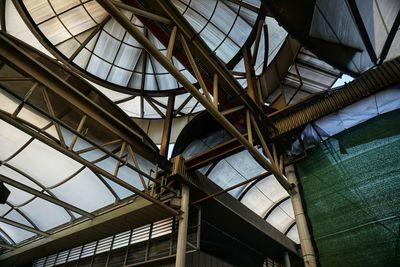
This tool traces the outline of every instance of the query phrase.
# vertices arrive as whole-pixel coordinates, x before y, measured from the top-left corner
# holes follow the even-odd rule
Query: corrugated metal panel
[[[339,89],[325,92],[279,112],[272,114],[271,118],[277,130],[270,132],[273,138],[291,131],[335,111],[361,99],[400,82],[400,57],[382,64],[379,68],[369,70],[357,79]]]

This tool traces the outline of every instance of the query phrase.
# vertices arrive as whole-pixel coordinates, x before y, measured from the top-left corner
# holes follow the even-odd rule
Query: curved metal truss
[[[23,46],[18,46],[16,41],[0,33],[0,97],[1,101],[0,120],[2,149],[0,153],[0,181],[6,184],[12,193],[7,203],[1,207],[0,223],[2,230],[0,234],[11,248],[36,239],[45,237],[67,226],[72,227],[78,223],[97,219],[105,213],[120,206],[130,200],[135,196],[139,196],[170,214],[177,214],[176,210],[163,203],[160,199],[165,192],[175,196],[175,190],[164,184],[156,174],[162,171],[168,173],[171,169],[171,163],[159,155],[157,148],[138,126],[96,90],[80,78],[72,76],[70,72],[52,61]]]

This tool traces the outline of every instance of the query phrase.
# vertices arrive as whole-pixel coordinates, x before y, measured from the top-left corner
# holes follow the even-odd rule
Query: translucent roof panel
[[[294,241],[298,243],[297,228],[293,228],[294,218],[291,201],[287,192],[276,179],[273,175],[266,175],[266,177],[243,185],[227,192],[240,201],[255,213],[264,219],[273,226]],[[265,174],[267,171],[256,162],[247,150],[243,150],[200,169],[199,170],[215,183],[224,189],[234,186],[240,183],[258,176]],[[211,131],[205,136],[191,140],[182,153],[185,158],[189,159],[194,156],[209,150],[228,141],[232,138],[224,129]],[[257,148],[261,153],[263,149]],[[196,121],[197,124],[203,121]],[[187,127],[191,127],[190,123]],[[288,234],[290,230],[290,237]]]
[[[107,87],[127,92],[133,89],[137,92],[150,91],[166,91],[181,88],[173,76],[168,73],[153,57],[149,55],[137,41],[121,26],[94,0],[88,1],[54,1],[27,0],[22,3],[40,34],[51,44],[51,48],[66,61],[81,70],[96,82]],[[149,39],[162,53],[166,54],[166,47],[144,26],[140,20],[129,11],[123,10],[123,14],[128,17],[139,30],[146,35]],[[195,82],[193,77],[174,57],[172,62],[190,81]]]
[[[202,1],[172,0],[173,3],[188,22],[205,42],[209,47],[223,62],[228,63],[240,50],[250,34],[257,19],[258,13],[232,1],[212,0]],[[256,2],[252,1],[249,5],[253,6],[256,10],[260,6],[260,2]]]
[[[10,191],[7,203],[0,206],[0,236],[6,244],[13,246],[22,244],[75,222],[83,216],[90,218],[107,208],[111,208],[122,199],[134,195],[133,191],[127,189],[89,169],[90,164],[95,164],[105,172],[113,175],[114,179],[123,181],[139,190],[148,186],[148,178],[155,168],[153,164],[135,152],[131,146],[125,145],[110,132],[95,123],[89,115],[86,119],[85,126],[89,131],[83,136],[78,137],[70,125],[78,125],[83,115],[71,107],[59,97],[42,85],[38,85],[34,80],[26,79],[8,65],[3,64],[0,68],[0,111],[5,117],[0,120],[0,179]],[[56,125],[45,103],[44,95],[49,103],[54,103],[54,114],[63,114],[58,116],[59,121]],[[79,161],[64,150],[55,148],[62,145],[86,161]],[[35,136],[25,129],[26,125],[45,139]],[[113,156],[123,158],[124,162],[123,167]],[[48,140],[56,145],[51,145],[44,140]],[[99,143],[103,144],[100,149],[96,147]]]
[[[283,27],[279,26],[278,22],[272,17],[266,16],[261,30],[260,39],[257,55],[254,68],[255,68],[256,75],[262,74],[263,68],[269,65],[275,57],[282,45],[286,38],[288,34]],[[235,66],[234,70],[240,72],[245,72],[244,66],[243,59]],[[254,55],[255,44],[253,43],[251,50]],[[265,42],[268,41],[268,43]],[[265,50],[268,49],[268,51]]]
[[[251,47],[251,51],[253,55],[257,55],[254,65],[255,74],[258,75],[262,74],[265,69],[273,60],[279,51],[287,37],[287,33],[284,28],[283,29],[273,17],[266,16],[260,33],[260,38],[257,52],[255,49],[255,43],[254,41]],[[236,65],[233,70],[238,73],[245,73],[245,68],[243,59],[241,59]],[[239,82],[243,87],[247,87],[247,82],[244,76],[237,75],[236,77]]]

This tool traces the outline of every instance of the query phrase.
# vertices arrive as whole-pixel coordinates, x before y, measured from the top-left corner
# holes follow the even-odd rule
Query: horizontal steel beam
[[[195,155],[185,161],[185,166],[190,170],[194,170],[199,169],[219,160],[226,158],[245,149],[242,144],[235,139],[231,139],[223,143],[201,153]]]

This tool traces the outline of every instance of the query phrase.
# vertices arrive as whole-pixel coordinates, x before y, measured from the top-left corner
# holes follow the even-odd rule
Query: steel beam
[[[208,101],[190,81],[160,52],[140,30],[135,27],[127,17],[122,14],[117,7],[107,0],[98,0],[98,3],[126,29],[147,51],[150,54],[172,75],[199,101],[216,120],[246,148],[253,157],[261,166],[275,175],[278,181],[286,190],[290,190],[290,186],[286,179],[279,170],[268,161],[241,133],[237,130],[235,126],[226,119],[215,107],[212,102]]]
[[[155,10],[159,10],[167,14],[171,20],[178,28],[187,40],[190,40],[190,46],[193,51],[193,55],[198,58],[201,63],[210,75],[211,79],[214,73],[218,74],[219,89],[222,89],[240,99],[241,101],[246,107],[256,118],[259,123],[268,123],[268,118],[254,100],[244,93],[243,87],[240,85],[221,61],[217,59],[215,55],[187,22],[183,16],[179,13],[170,1],[161,0],[157,0],[152,6]],[[210,86],[210,91],[212,94],[212,89]],[[222,96],[223,91],[219,93]]]
[[[153,163],[158,165],[165,170],[170,170],[172,165],[169,161],[162,157],[154,150],[144,144],[143,137],[129,127],[120,120],[100,106],[91,100],[87,96],[58,76],[51,70],[39,62],[20,48],[7,38],[4,34],[0,33],[0,58],[5,62],[28,76],[33,77],[39,82],[79,110],[86,114],[98,123],[110,131],[119,136],[128,143],[134,147],[136,152]]]
[[[160,155],[167,157],[168,155],[170,140],[171,131],[173,119],[173,113],[174,109],[175,97],[174,95],[169,95],[168,100],[166,112],[164,120],[163,131],[160,150]]]
[[[172,217],[174,214],[160,207],[141,197],[137,197],[121,205],[121,206],[97,216],[93,219],[80,222],[51,234],[51,235],[17,247],[13,250],[0,255],[0,260],[1,266],[24,266],[29,263],[38,258],[47,256],[57,252],[72,248],[80,245],[94,241],[134,228],[167,218]]]
[[[199,169],[219,160],[226,158],[245,149],[242,144],[241,144],[235,139],[231,139],[204,152],[197,154],[190,158],[185,161],[185,166],[190,170],[194,170]]]
[[[84,165],[88,168],[94,172],[102,175],[111,180],[119,185],[152,202],[162,208],[169,211],[173,214],[177,214],[177,211],[173,209],[164,203],[154,198],[148,194],[142,191],[130,184],[106,171],[95,164],[79,156],[73,152],[63,147],[59,144],[53,141],[31,128],[25,125],[20,121],[15,119],[8,115],[4,112],[0,111],[0,119],[12,125],[22,131],[47,145],[52,148],[64,154],[74,160]]]
[[[153,20],[158,21],[163,23],[168,24],[171,22],[169,19],[150,12],[146,11],[142,9],[136,8],[118,1],[112,1],[116,6],[123,9],[131,12],[136,15],[147,18]]]
[[[379,60],[379,64],[382,64],[386,58],[392,44],[395,37],[398,32],[398,29],[400,25],[400,10],[399,10],[393,23],[387,38],[382,49],[382,51]]]
[[[359,10],[357,4],[355,0],[347,0],[347,2],[350,8],[355,23],[360,35],[371,61],[376,65],[377,63],[377,57],[373,46],[370,38],[368,34],[367,30],[365,26]]]

